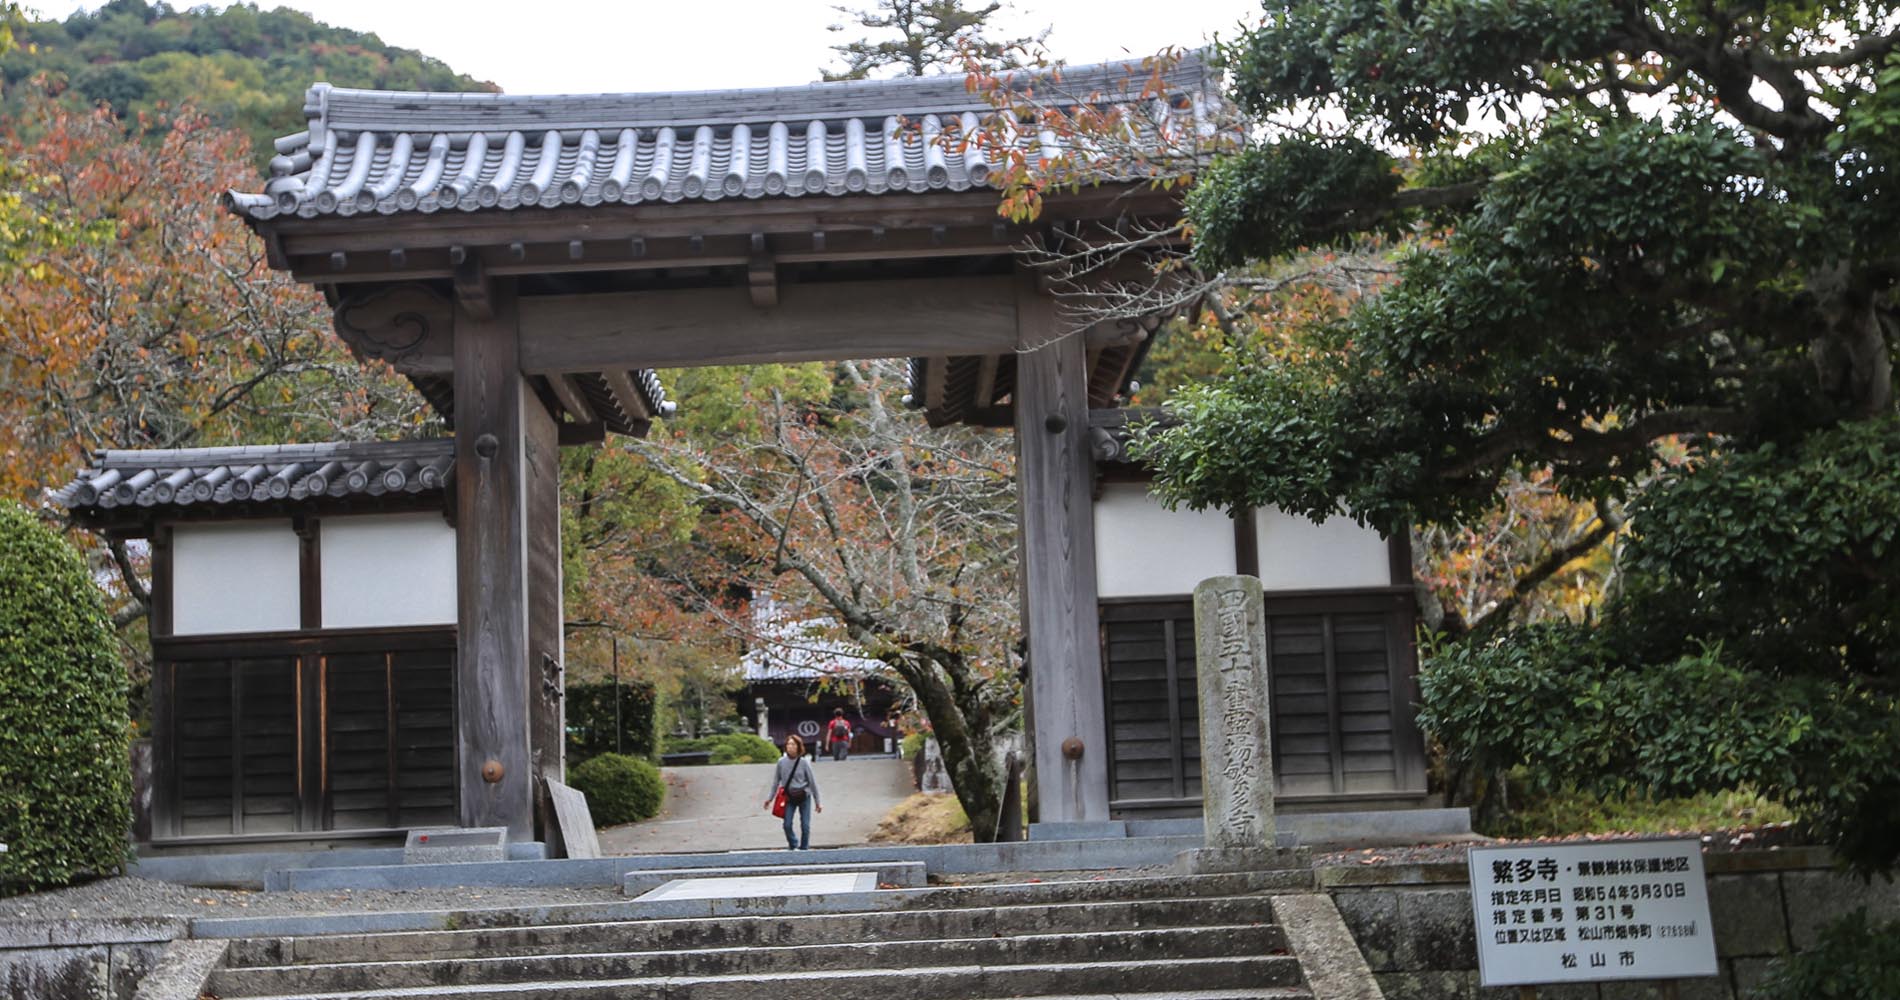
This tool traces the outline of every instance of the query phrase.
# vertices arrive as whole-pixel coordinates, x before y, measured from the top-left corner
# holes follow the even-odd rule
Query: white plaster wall
[[[320,563],[322,624],[327,628],[455,624],[457,617],[457,570],[455,532],[438,513],[333,517],[320,521]]]
[[[172,546],[172,610],[174,635],[189,635],[291,630],[301,627],[299,539],[286,520],[235,524],[182,525],[174,528]]]
[[[1392,584],[1388,544],[1374,529],[1360,527],[1348,517],[1336,516],[1321,524],[1282,512],[1261,510],[1255,513],[1260,578],[1266,591],[1382,587]]]
[[[1145,597],[1189,594],[1205,578],[1236,573],[1235,531],[1232,519],[1222,511],[1168,510],[1150,496],[1144,483],[1109,483],[1094,508],[1096,571],[1099,597]]]

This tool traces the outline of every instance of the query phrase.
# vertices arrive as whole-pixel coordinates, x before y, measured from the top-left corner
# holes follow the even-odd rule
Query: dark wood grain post
[[[523,471],[527,588],[527,610],[531,751],[535,775],[564,781],[564,654],[561,540],[559,496],[560,466],[558,428],[549,411],[529,398],[523,413],[524,440]]]
[[[528,646],[526,506],[524,500],[526,425],[530,411],[540,409],[518,368],[518,306],[511,281],[496,283],[492,315],[477,319],[462,311],[454,316],[454,373],[458,583],[457,698],[459,807],[462,826],[507,826],[511,838],[530,839],[533,825],[529,693],[534,674]]]
[[[1107,737],[1098,620],[1088,433],[1086,350],[1081,333],[1063,334],[1052,299],[1039,292],[1031,275],[1018,275],[1017,316],[1019,340],[1015,400],[1022,572],[1032,712],[1036,818],[1044,823],[1108,820]]]

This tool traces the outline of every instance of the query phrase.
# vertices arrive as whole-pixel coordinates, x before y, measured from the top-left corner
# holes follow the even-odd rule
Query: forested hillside
[[[289,8],[264,10],[253,4],[235,4],[220,12],[198,7],[186,10],[143,0],[114,0],[90,12],[81,11],[62,21],[30,21],[16,30],[16,47],[0,57],[0,76],[6,86],[0,117],[18,121],[37,77],[45,75],[45,90],[76,111],[105,102],[122,118],[188,102],[220,124],[246,132],[261,159],[268,159],[269,139],[297,128],[304,90],[318,79],[340,86],[408,90],[496,90],[495,85],[468,77],[417,51],[387,46],[374,34],[331,27]]]

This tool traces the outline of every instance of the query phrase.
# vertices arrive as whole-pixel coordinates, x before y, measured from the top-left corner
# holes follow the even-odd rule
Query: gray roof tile
[[[69,510],[96,512],[122,507],[157,508],[202,504],[225,505],[333,497],[426,493],[445,490],[453,475],[453,439],[431,439],[422,441],[331,443],[154,450],[103,450],[95,452],[94,463],[53,494],[53,499]]]
[[[316,84],[305,97],[307,129],[276,140],[270,178],[262,192],[229,192],[229,207],[250,219],[538,207],[972,189],[984,186],[999,163],[973,144],[959,150],[955,136],[973,131],[992,110],[981,95],[969,92],[961,75],[747,90],[550,96],[366,91]],[[1137,99],[1148,77],[1138,64],[1111,63],[1063,70],[1061,92],[1107,101]],[[1169,72],[1168,84],[1192,99],[1209,92],[1206,66],[1192,54]],[[1026,136],[1025,141],[1052,142],[1053,136]]]

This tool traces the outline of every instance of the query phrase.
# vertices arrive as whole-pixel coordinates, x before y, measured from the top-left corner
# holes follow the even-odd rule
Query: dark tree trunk
[[[955,792],[969,821],[975,842],[992,841],[1000,811],[1002,779],[996,768],[990,713],[978,689],[966,684],[954,683],[948,677],[964,675],[967,669],[961,662],[946,664],[906,659],[889,661],[916,694],[921,709],[930,723]]]

